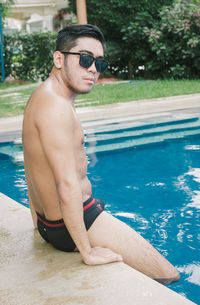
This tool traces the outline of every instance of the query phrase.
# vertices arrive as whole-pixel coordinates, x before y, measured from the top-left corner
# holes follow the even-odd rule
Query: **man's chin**
[[[93,88],[95,86],[91,86],[89,87],[81,89],[79,88],[78,87],[77,92],[79,94],[85,94],[90,93],[90,92]]]
[[[77,95],[82,94],[86,94],[88,93],[93,89],[94,85],[95,84],[84,86],[72,86],[68,84],[68,87],[73,93]]]
[[[91,93],[89,92],[93,89],[92,88],[86,91],[80,91],[79,94],[86,94]]]

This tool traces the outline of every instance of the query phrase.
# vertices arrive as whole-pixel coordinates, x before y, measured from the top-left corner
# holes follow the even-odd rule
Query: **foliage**
[[[154,0],[150,1],[146,0],[139,0],[135,1],[129,0],[114,0],[110,1],[104,0],[100,1],[96,0],[87,0],[88,22],[99,26],[103,32],[108,43],[108,58],[111,63],[109,67],[111,74],[121,78],[143,77],[148,78],[168,78],[172,77],[177,78],[196,78],[199,74],[199,60],[198,56],[199,50],[199,29],[200,17],[199,12],[200,0]],[[75,13],[75,0],[69,0],[71,8]]]
[[[110,63],[108,71],[103,77],[113,76],[126,79],[145,77],[146,78],[198,78],[200,70],[200,59],[199,55],[200,47],[200,0],[195,0],[191,1],[187,0],[139,0],[135,1],[129,0],[117,0],[107,1],[87,0],[88,20],[89,23],[98,25],[102,30],[107,41],[107,52],[106,56]],[[21,32],[10,36],[4,36],[4,48],[5,68],[6,76],[11,75],[19,79],[28,80],[36,80],[40,79],[44,80],[48,76],[52,66],[52,55],[54,48],[56,33],[37,33],[29,34]],[[75,12],[75,0],[70,0],[70,7]]]
[[[0,7],[2,11],[2,19],[3,19],[7,16],[10,5],[14,3],[14,0],[7,0],[3,1],[1,0]]]
[[[109,68],[113,75],[124,78],[136,76],[141,76],[138,67],[144,65],[152,56],[152,52],[149,45],[148,36],[145,29],[151,29],[153,25],[159,23],[160,18],[159,13],[161,9],[164,5],[170,5],[174,0],[154,0],[150,1],[146,0],[139,0],[135,1],[129,0],[114,0],[110,1],[104,0],[100,1],[96,0],[87,0],[88,23],[95,24],[100,27],[104,34],[106,39],[109,43],[110,49],[108,46],[108,58],[111,63]],[[72,10],[75,14],[76,1],[74,0],[69,1]],[[113,44],[116,48],[116,51],[113,46]]]
[[[48,32],[44,33],[35,33],[29,34],[25,32],[18,32],[12,35],[4,35],[4,48],[5,68],[5,72],[6,76],[11,75],[16,78],[24,80],[36,80],[40,79],[43,80],[47,78],[52,67],[52,55],[55,48],[55,39],[57,34]]]
[[[191,4],[190,1],[178,1],[170,8],[164,8],[161,12],[161,26],[156,26],[149,31],[149,41],[152,49],[155,53],[154,61],[150,61],[147,65],[147,69],[153,71],[155,76],[156,75],[160,77],[187,78],[197,78],[200,74],[200,59],[199,55],[200,49],[200,4],[196,5]]]

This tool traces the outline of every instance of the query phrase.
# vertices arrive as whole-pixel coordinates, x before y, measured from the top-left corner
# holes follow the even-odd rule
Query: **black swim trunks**
[[[58,220],[56,221],[52,221],[48,220],[43,216],[41,216],[38,212],[37,215],[37,220],[38,230],[40,234],[44,240],[50,243],[56,248],[62,251],[69,252],[75,251],[74,250],[76,246],[69,233],[64,223],[63,219]],[[104,204],[102,200],[100,199],[95,199],[92,195],[88,200],[83,203],[84,217],[84,221],[86,229],[87,230],[89,229],[95,220],[101,213],[104,209]]]

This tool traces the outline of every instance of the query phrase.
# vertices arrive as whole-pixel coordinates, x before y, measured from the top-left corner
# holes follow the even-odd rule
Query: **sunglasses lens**
[[[87,68],[91,66],[94,60],[93,57],[81,54],[80,55],[80,66],[85,67],[83,68]]]
[[[102,73],[104,73],[106,70],[108,66],[108,62],[104,60],[96,59],[93,58],[92,56],[84,55],[85,54],[80,54],[80,66],[85,67],[83,68],[88,68],[93,64],[94,60],[95,60],[95,64],[97,72]]]
[[[100,60],[96,59],[96,68],[97,72],[102,73],[104,73],[106,70],[108,66],[108,62],[104,60]]]

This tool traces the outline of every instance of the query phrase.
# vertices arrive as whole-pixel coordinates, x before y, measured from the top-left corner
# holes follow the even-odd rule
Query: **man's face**
[[[93,87],[97,81],[99,77],[100,73],[96,69],[94,61],[91,66],[87,68],[81,67],[79,63],[80,57],[79,55],[69,54],[66,59],[64,66],[63,73],[63,77],[67,87],[75,93],[80,94],[86,93],[90,92]],[[85,54],[90,55],[96,58],[103,57],[104,53],[103,48],[101,42],[93,38],[86,37],[82,37],[76,40],[76,46],[71,49],[70,52],[76,52]]]

